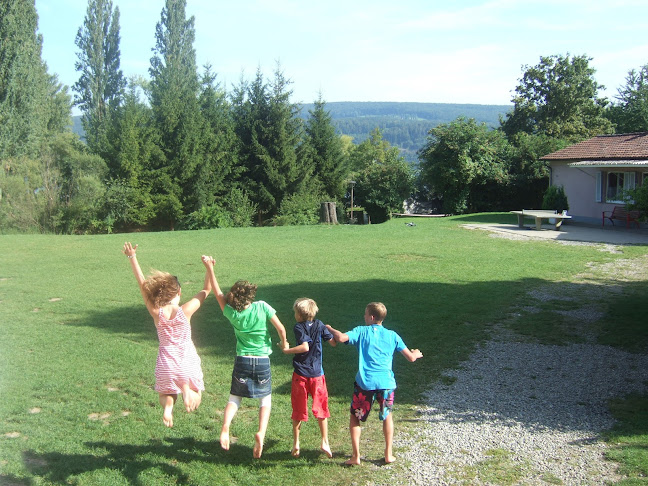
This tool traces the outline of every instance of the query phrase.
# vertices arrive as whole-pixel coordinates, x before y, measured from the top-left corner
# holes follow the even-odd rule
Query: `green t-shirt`
[[[236,349],[237,356],[269,356],[272,352],[271,339],[267,324],[268,322],[276,313],[275,309],[264,301],[255,301],[247,308],[240,312],[236,310],[227,303],[223,311],[224,315],[230,322],[234,329],[237,342]]]

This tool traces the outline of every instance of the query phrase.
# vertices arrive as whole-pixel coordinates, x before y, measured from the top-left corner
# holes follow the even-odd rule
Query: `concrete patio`
[[[537,230],[534,225],[527,225],[520,229],[517,224],[464,224],[463,226],[470,229],[478,229],[507,234],[520,238],[562,240],[620,245],[648,245],[648,228],[636,228],[627,229],[619,225],[615,226],[607,225],[603,227],[571,222],[562,225],[559,231],[554,230],[553,225],[543,225],[541,230]]]

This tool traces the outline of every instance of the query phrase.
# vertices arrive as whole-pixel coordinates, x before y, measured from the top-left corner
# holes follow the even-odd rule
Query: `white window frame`
[[[620,178],[620,175],[623,179],[623,187],[619,188],[617,187],[617,192],[614,196],[618,196],[619,192],[619,189],[622,191],[630,190],[635,188],[636,175],[635,172],[627,171],[609,171],[605,173],[605,191],[601,191],[601,194],[604,194],[605,198],[605,202],[612,203],[622,203],[626,202],[618,198],[612,199],[608,199],[608,190],[610,186],[609,181],[610,176],[614,174],[617,176],[617,182]],[[597,182],[598,185],[598,179]]]

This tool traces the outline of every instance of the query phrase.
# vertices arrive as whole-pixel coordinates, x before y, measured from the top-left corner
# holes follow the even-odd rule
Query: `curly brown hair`
[[[240,312],[251,303],[252,303],[255,297],[258,286],[245,280],[239,280],[234,284],[226,295],[226,302],[235,309]]]
[[[168,304],[177,296],[181,288],[177,277],[165,272],[157,271],[153,271],[149,277],[143,282],[143,289],[148,301],[158,308]]]

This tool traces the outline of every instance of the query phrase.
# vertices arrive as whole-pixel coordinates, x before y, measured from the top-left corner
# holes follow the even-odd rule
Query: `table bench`
[[[521,210],[519,211],[509,211],[512,213],[517,215],[518,221],[518,226],[523,229],[524,225],[524,217],[533,218],[535,221],[537,230],[542,230],[542,220],[554,219],[556,223],[552,223],[555,230],[559,230],[564,219],[571,219],[571,216],[553,211],[549,210]]]
[[[602,226],[604,226],[606,218],[607,220],[608,218],[614,227],[614,220],[618,220],[626,222],[626,228],[630,228],[630,223],[636,224],[638,229],[640,227],[639,218],[641,213],[637,210],[629,210],[623,206],[615,206],[612,211],[602,211]]]

